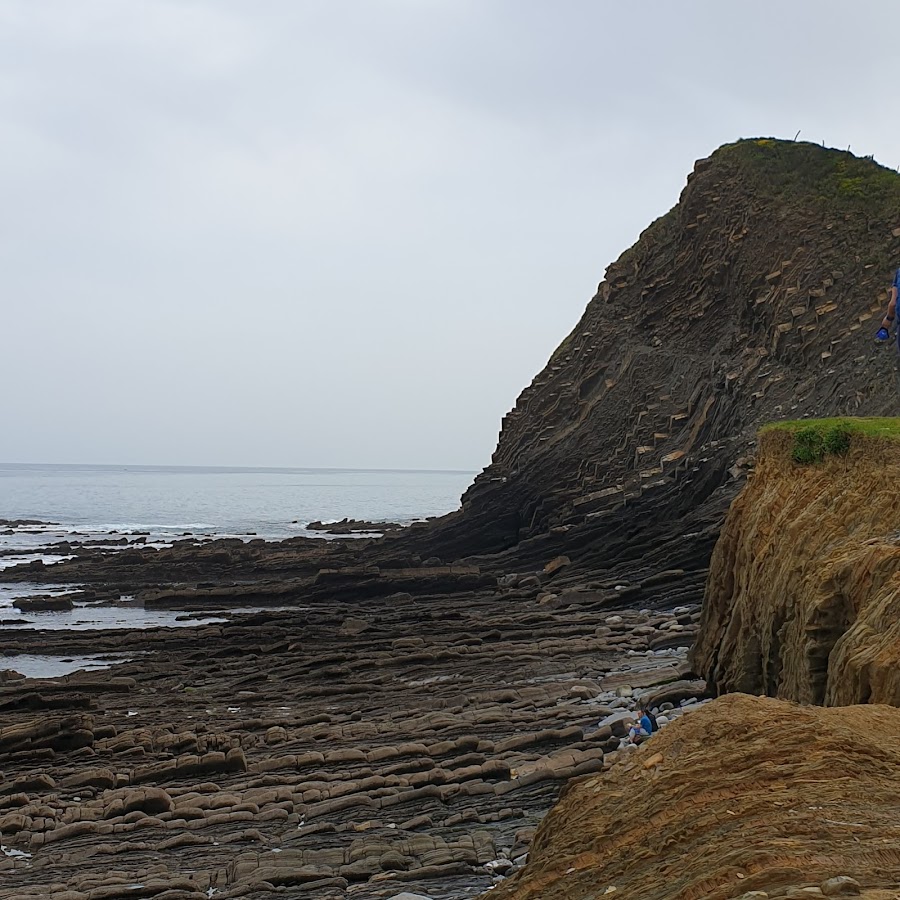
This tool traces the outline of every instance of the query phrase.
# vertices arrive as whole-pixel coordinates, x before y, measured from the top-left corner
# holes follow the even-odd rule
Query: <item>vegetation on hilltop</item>
[[[835,206],[838,210],[865,205],[872,216],[887,215],[895,216],[900,208],[900,174],[875,162],[871,157],[858,157],[848,151],[842,151],[807,142],[786,141],[769,138],[743,139],[723,146],[712,155],[732,160],[752,170],[757,180],[776,195],[788,198],[804,194]]]
[[[741,140],[721,146],[710,155],[709,162],[714,165],[737,168],[740,180],[752,186],[754,193],[761,197],[776,198],[786,204],[795,204],[819,211],[831,221],[836,216],[865,213],[861,220],[863,229],[875,220],[888,223],[900,217],[900,173],[876,162],[870,157],[858,157],[850,152],[805,142],[762,137]],[[678,228],[678,205],[652,222],[642,233],[639,241],[623,253],[614,265],[619,270],[640,267],[648,248],[665,239],[668,229]],[[874,256],[864,261],[879,266],[882,261]]]

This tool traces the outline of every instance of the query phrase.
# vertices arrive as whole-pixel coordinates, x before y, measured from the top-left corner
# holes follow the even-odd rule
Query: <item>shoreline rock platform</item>
[[[900,876],[896,839],[897,712],[885,708],[813,710],[725,696],[684,717],[638,750],[622,748],[623,719],[639,700],[673,715],[705,690],[684,659],[698,632],[699,606],[727,510],[752,472],[757,429],[768,421],[809,416],[888,415],[898,412],[895,353],[871,340],[900,251],[900,177],[872,161],[805,143],[757,139],[729,144],[696,165],[678,203],[611,266],[582,318],[505,418],[491,465],[474,479],[457,512],[373,539],[182,541],[166,547],[60,542],[53,558],[0,569],[0,582],[66,586],[74,605],[133,603],[146,608],[225,613],[226,622],[171,630],[53,632],[0,626],[0,653],[130,657],[107,671],[34,682],[5,671],[0,682],[0,900],[79,900],[307,897],[460,900],[491,888],[510,900],[589,900],[608,895],[690,899],[896,894]],[[766,691],[786,673],[814,700],[823,696],[823,650],[840,634],[846,605],[810,602],[801,642],[772,603],[761,624],[765,674],[743,620],[728,611],[730,555],[722,552],[715,634],[695,655],[716,690],[759,677]],[[825,697],[896,698],[894,680],[867,687],[870,660],[853,653],[851,693],[826,691]],[[896,550],[880,541],[877,571],[895,578]],[[892,618],[894,590],[866,610],[868,621]],[[816,588],[788,559],[786,585]],[[808,520],[827,544],[834,521],[817,514]],[[569,786],[531,849],[535,830],[565,783]],[[747,544],[734,533],[735,560],[748,560]],[[756,611],[756,589],[737,599]],[[781,548],[793,531],[780,522]],[[773,587],[758,567],[759,590]],[[779,521],[758,511],[764,528]]]
[[[508,588],[415,598],[409,593],[336,601],[333,593],[300,609],[234,614],[225,624],[148,631],[38,632],[24,628],[0,632],[0,652],[79,653],[131,656],[111,669],[40,681],[5,673],[0,682],[0,899],[44,896],[56,900],[100,900],[115,897],[231,897],[388,898],[407,891],[436,899],[476,896],[525,860],[531,836],[568,778],[608,769],[618,753],[624,722],[597,728],[599,719],[634,706],[639,696],[657,691],[678,701],[702,693],[704,684],[685,683],[687,643],[700,614],[697,604],[674,611],[614,609],[591,592],[562,606],[537,601],[538,589]]]

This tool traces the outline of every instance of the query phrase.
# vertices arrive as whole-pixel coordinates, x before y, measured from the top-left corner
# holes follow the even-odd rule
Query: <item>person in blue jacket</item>
[[[890,328],[895,319],[898,295],[898,291],[900,291],[900,269],[898,269],[895,274],[893,282],[890,289],[890,296],[887,311],[876,334],[876,340],[883,342],[890,339]],[[900,331],[898,331],[898,346],[900,346]]]
[[[639,722],[642,728],[648,735],[652,734],[654,730],[652,721],[646,709],[642,708],[640,711],[640,717]]]
[[[631,743],[641,743],[652,735],[653,729],[652,721],[644,708],[638,711],[638,717],[629,731],[629,739]]]

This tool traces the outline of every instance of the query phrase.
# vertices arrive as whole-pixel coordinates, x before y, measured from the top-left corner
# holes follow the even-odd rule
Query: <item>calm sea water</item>
[[[0,464],[0,519],[38,519],[59,524],[59,533],[76,531],[89,534],[148,532],[152,538],[168,539],[185,533],[214,536],[253,534],[271,540],[307,533],[304,526],[313,520],[332,521],[347,517],[367,520],[407,522],[452,511],[459,506],[459,498],[473,478],[474,472],[295,469],[248,469],[172,467],[25,465]],[[25,548],[32,538],[19,535],[19,543]]]
[[[275,540],[303,534],[321,536],[304,528],[310,521],[352,518],[374,521],[409,522],[453,511],[476,473],[455,471],[409,471],[28,465],[0,464],[0,519],[38,519],[51,525],[15,529],[13,534],[0,534],[0,569],[39,559],[50,565],[67,558],[52,545],[63,540],[93,540],[103,542],[142,534],[150,544],[165,545],[180,537],[254,537]],[[78,585],[0,583],[0,629],[138,629],[150,627],[185,627],[222,620],[215,617],[189,618],[177,611],[146,610],[128,601],[107,607],[77,602],[73,611],[21,613],[12,606],[17,598],[57,591],[69,592]],[[101,660],[46,657],[39,654],[2,658],[0,668],[11,668],[33,677],[53,677],[75,669],[107,665]]]

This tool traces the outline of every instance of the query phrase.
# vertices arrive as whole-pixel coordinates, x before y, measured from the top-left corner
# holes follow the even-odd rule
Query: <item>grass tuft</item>
[[[761,433],[772,431],[782,431],[793,433],[795,440],[791,455],[795,462],[806,465],[822,462],[828,455],[844,456],[848,453],[855,437],[864,437],[900,440],[900,418],[862,418],[844,417],[809,420],[794,420],[771,423],[761,428]]]

